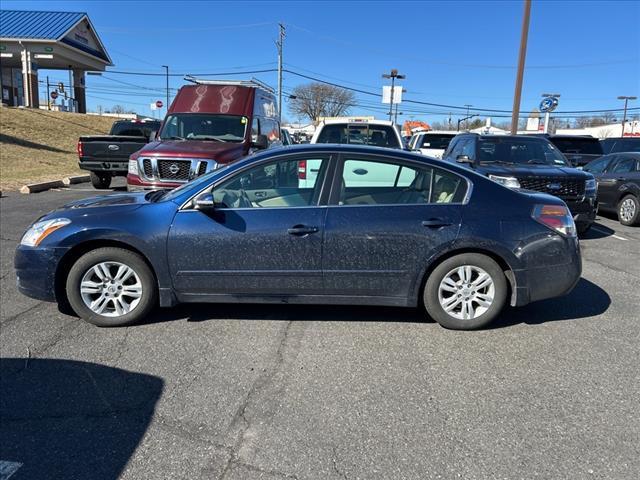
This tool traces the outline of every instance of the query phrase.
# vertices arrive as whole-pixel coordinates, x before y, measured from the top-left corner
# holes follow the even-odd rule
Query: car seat
[[[403,190],[397,201],[398,203],[405,204],[425,203],[428,201],[428,197],[431,180],[431,174],[426,172],[419,172],[416,177],[410,185],[410,186]]]
[[[457,183],[448,177],[442,176],[436,183],[434,190],[434,194],[432,198],[435,199],[435,203],[450,203],[453,199],[455,192],[457,188]]]

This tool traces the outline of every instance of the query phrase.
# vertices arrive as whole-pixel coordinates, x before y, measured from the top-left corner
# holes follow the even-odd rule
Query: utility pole
[[[285,27],[283,23],[279,23],[279,38],[276,44],[278,51],[278,115],[279,123],[282,124],[282,80],[283,58],[283,46],[285,35]]]
[[[399,74],[397,69],[392,69],[390,73],[381,75],[384,78],[390,78],[392,83],[391,88],[390,104],[389,117],[389,121],[393,121],[393,107],[394,99],[395,79],[405,79],[406,77],[405,75]]]
[[[528,37],[528,33],[530,20],[531,0],[524,0],[524,8],[519,55],[516,80],[512,113],[511,130],[511,134],[513,135],[517,134],[519,115],[522,87]]]
[[[170,97],[169,82],[169,67],[166,65],[162,65],[162,68],[164,68],[166,73],[165,72],[166,82],[166,107],[168,113]]]
[[[469,124],[468,120],[471,118],[470,113],[470,107],[474,106],[470,104],[466,104],[463,106],[465,106],[467,110],[467,114],[465,120],[466,121],[465,126],[465,130],[469,131]]]
[[[618,96],[617,98],[620,100],[624,100],[624,110],[622,124],[621,137],[623,137],[625,128],[627,109],[628,101],[631,100],[635,100],[638,98],[635,96]]]

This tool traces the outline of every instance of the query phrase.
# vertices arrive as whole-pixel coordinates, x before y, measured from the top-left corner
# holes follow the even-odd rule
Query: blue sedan
[[[205,175],[175,190],[106,195],[73,202],[40,218],[24,235],[14,257],[19,289],[24,295],[69,306],[83,319],[99,326],[122,326],[142,320],[158,305],[166,308],[181,302],[259,302],[380,305],[422,308],[445,328],[471,330],[492,322],[508,301],[513,307],[569,293],[580,278],[582,266],[574,222],[564,202],[550,195],[508,189],[467,169],[405,151],[322,143],[266,151]]]

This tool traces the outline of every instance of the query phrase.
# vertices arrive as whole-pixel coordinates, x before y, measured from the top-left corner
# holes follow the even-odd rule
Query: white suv
[[[310,143],[329,143],[346,144],[367,145],[398,149],[403,149],[403,142],[398,128],[389,121],[354,119],[344,118],[346,119],[339,119],[329,120],[322,122],[318,126]]]
[[[444,152],[448,146],[452,138],[458,134],[458,132],[446,131],[430,131],[426,132],[421,132],[414,134],[409,144],[409,148],[422,154],[434,158],[441,159]]]

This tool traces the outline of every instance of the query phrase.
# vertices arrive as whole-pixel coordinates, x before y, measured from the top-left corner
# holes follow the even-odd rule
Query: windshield
[[[422,138],[422,142],[419,148],[432,149],[439,149],[446,150],[451,140],[455,135],[437,134],[425,134]]]
[[[368,145],[392,148],[401,148],[395,131],[392,126],[382,125],[374,125],[364,124],[360,125],[346,124],[330,124],[324,126],[317,140],[317,143],[328,143],[351,144]]]
[[[157,131],[160,125],[160,122],[147,122],[143,123],[127,122],[117,122],[112,125],[110,135],[125,136],[138,136],[149,137],[152,131]]]
[[[629,138],[625,139],[620,139],[616,140],[611,152],[640,152],[640,138]]]
[[[520,164],[529,165],[569,166],[564,157],[551,143],[545,140],[518,138],[501,138],[497,137],[492,139],[484,138],[479,140],[479,161],[482,164],[499,163]]]
[[[551,139],[552,143],[563,153],[581,154],[593,154],[602,155],[603,153],[602,147],[597,139],[588,139],[576,137],[577,138],[555,138]]]
[[[169,115],[166,119],[160,135],[161,139],[178,139],[225,142],[231,142],[238,143],[244,140],[248,121],[247,117],[242,116],[211,114],[181,113]]]

